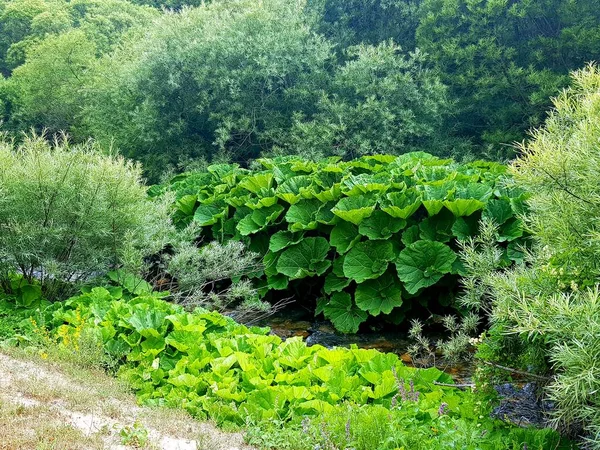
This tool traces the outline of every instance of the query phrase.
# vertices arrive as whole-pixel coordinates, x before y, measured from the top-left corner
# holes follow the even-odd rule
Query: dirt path
[[[210,424],[196,421],[184,412],[162,408],[137,407],[134,397],[116,380],[101,372],[93,372],[65,366],[57,366],[43,361],[0,353],[0,450],[58,450],[109,449],[114,450],[139,449],[174,450],[250,450],[240,434],[222,432]]]

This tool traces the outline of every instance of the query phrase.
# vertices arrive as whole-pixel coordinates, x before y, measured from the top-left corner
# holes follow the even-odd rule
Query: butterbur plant
[[[264,269],[256,271],[253,276],[260,293],[274,298],[299,295],[308,302],[316,302],[315,312],[330,320],[339,331],[354,334],[369,317],[378,317],[398,325],[405,319],[411,306],[426,299],[436,285],[442,284],[449,297],[427,307],[438,308],[451,305],[458,278],[465,271],[457,254],[459,243],[478,233],[477,224],[482,217],[492,217],[498,225],[497,242],[506,252],[507,264],[520,255],[516,250],[524,235],[522,223],[515,213],[521,209],[524,196],[522,190],[505,186],[506,167],[497,163],[478,162],[459,164],[421,152],[399,155],[374,155],[348,161],[329,158],[314,162],[295,157],[283,157],[258,160],[250,171],[233,164],[212,164],[206,171],[177,175],[171,182],[153,190],[152,195],[175,193],[173,221],[182,229],[194,223],[205,242],[217,241],[222,244],[239,240],[262,259]]]

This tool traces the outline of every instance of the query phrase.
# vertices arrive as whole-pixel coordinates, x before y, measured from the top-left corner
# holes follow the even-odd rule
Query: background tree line
[[[54,133],[66,131],[78,142],[93,138],[105,146],[114,145],[125,154],[143,161],[153,179],[167,168],[182,169],[193,163],[218,159],[244,161],[262,154],[296,154],[316,158],[335,154],[347,158],[378,152],[399,153],[420,149],[436,154],[462,157],[484,156],[502,159],[513,156],[513,142],[525,139],[527,130],[540,124],[553,96],[569,83],[569,72],[600,56],[600,11],[593,0],[217,0],[211,2],[132,2],[125,0],[0,0],[0,111],[4,130],[13,133],[33,128]]]

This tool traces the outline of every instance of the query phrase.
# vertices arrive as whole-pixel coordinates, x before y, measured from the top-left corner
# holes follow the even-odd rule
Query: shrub
[[[461,165],[423,153],[416,153],[400,156],[376,155],[345,162],[331,159],[316,163],[297,158],[261,159],[256,170],[244,170],[235,165],[211,165],[207,172],[183,174],[173,178],[170,184],[153,189],[152,196],[164,191],[175,191],[176,201],[173,219],[180,228],[192,223],[202,228],[201,237],[209,241],[243,241],[251,251],[258,252],[263,258],[264,270],[256,273],[258,287],[263,294],[280,292],[292,293],[300,284],[304,301],[321,296],[317,304],[317,313],[323,312],[341,332],[355,332],[369,316],[383,316],[394,323],[401,322],[411,306],[419,301],[423,305],[431,298],[430,306],[452,303],[457,276],[463,271],[456,256],[457,241],[476,234],[479,217],[493,217],[500,225],[498,241],[502,242],[504,264],[519,257],[518,245],[524,234],[521,222],[514,214],[522,208],[523,194],[520,189],[504,189],[502,185],[506,168],[500,164],[479,162]]]
[[[22,282],[30,286],[39,279],[45,298],[54,299],[73,288],[68,284],[83,282],[126,263],[133,269],[140,269],[143,255],[162,249],[170,223],[165,210],[158,203],[148,200],[145,187],[141,181],[139,166],[113,155],[105,155],[93,144],[72,146],[64,139],[51,143],[38,136],[31,136],[18,146],[8,140],[0,140],[0,280],[5,293],[11,293],[20,286],[10,274],[17,273],[22,276]]]
[[[491,336],[482,347],[482,357],[512,359],[514,364],[524,361],[523,352],[535,358],[528,363],[529,369],[542,370],[548,365],[553,378],[547,388],[548,395],[555,403],[554,424],[578,432],[581,426],[589,439],[588,448],[600,449],[600,411],[597,361],[600,356],[600,300],[598,292],[600,277],[600,234],[597,227],[600,214],[600,153],[597,148],[600,137],[600,71],[593,65],[573,75],[574,86],[555,99],[555,106],[544,127],[534,132],[532,141],[522,146],[523,155],[511,166],[515,182],[527,189],[531,195],[527,202],[529,211],[523,219],[534,237],[535,247],[524,254],[525,264],[499,273],[493,271],[494,262],[489,263],[498,250],[489,243],[478,252],[468,251],[465,255],[469,268],[485,267],[469,286],[475,294],[468,297],[471,304],[476,305],[478,297],[488,304],[493,324]],[[488,264],[481,264],[481,256],[487,254]]]

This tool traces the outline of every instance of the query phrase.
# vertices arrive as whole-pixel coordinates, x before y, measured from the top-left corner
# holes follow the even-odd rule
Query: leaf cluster
[[[498,240],[505,249],[502,259],[507,265],[516,258],[514,252],[524,235],[522,223],[515,213],[523,208],[524,195],[522,190],[503,187],[506,168],[500,164],[479,162],[461,165],[422,153],[414,153],[398,157],[386,155],[368,156],[344,163],[332,158],[317,163],[292,157],[258,160],[261,166],[254,170],[242,169],[235,165],[212,165],[204,172],[179,175],[165,185],[153,189],[152,196],[172,190],[176,196],[174,220],[181,227],[194,223],[202,228],[202,237],[220,241],[243,240],[249,249],[262,255],[264,269],[255,274],[261,292],[290,290],[296,280],[315,279],[324,296],[317,303],[317,313],[324,313],[341,332],[354,332],[370,316],[384,315],[389,320],[400,322],[413,304],[427,301],[427,289],[445,283],[447,292],[451,292],[463,268],[456,254],[458,242],[476,234],[478,220],[483,216],[493,218],[499,225]]]
[[[434,384],[452,382],[451,377],[436,369],[417,369],[405,367],[395,355],[353,347],[328,349],[318,346],[308,347],[298,337],[283,341],[263,328],[247,328],[217,313],[200,310],[190,313],[151,294],[146,294],[127,301],[102,288],[95,288],[87,293],[53,305],[42,312],[48,332],[67,336],[78,329],[81,322],[100,337],[105,350],[122,363],[118,375],[131,384],[141,402],[148,405],[166,405],[185,409],[197,417],[214,419],[218,424],[250,427],[248,439],[266,447],[277,440],[286,442],[276,448],[313,448],[316,444],[329,448],[398,448],[403,445],[413,448],[435,448],[435,442],[453,443],[471,448],[496,449],[499,443],[520,449],[524,441],[532,448],[569,448],[567,443],[551,430],[521,430],[487,418],[487,408],[471,393]]]

